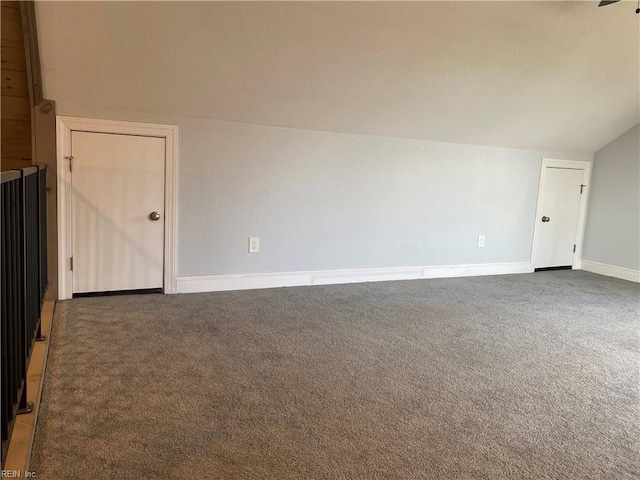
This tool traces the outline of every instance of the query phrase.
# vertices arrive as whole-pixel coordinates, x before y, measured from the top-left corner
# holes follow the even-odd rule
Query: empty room
[[[4,477],[44,479],[640,479],[640,5],[637,0],[587,1],[297,2],[87,1],[2,2],[2,469]]]

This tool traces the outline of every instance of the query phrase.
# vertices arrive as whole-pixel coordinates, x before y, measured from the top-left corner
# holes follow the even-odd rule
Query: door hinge
[[[582,184],[581,184],[580,193],[580,194],[584,194],[583,193],[584,188],[588,185]]]
[[[72,168],[73,162],[74,157],[72,156],[66,156],[65,158],[69,160],[69,166],[70,172],[72,172]]]
[[[576,251],[576,244],[574,244],[573,249],[574,254]]]
[[[70,257],[70,270],[73,271],[73,257]]]

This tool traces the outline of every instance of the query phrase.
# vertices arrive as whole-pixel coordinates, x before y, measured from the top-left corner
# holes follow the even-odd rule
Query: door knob
[[[157,221],[160,219],[160,215],[158,212],[154,211],[149,214],[149,219],[153,221]]]
[[[543,216],[541,220],[542,220],[542,222],[546,223],[550,221],[550,217],[546,216]]]

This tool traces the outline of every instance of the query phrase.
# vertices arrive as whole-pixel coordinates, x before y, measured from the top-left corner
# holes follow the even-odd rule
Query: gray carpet
[[[31,466],[40,480],[87,479],[625,479],[640,478],[639,285],[583,272],[557,271],[520,275],[361,284],[166,296],[156,295],[75,299],[57,305],[48,366]]]

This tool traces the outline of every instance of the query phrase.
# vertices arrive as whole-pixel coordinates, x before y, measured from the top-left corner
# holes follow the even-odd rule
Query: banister
[[[22,174],[18,171],[14,170],[9,170],[11,171],[5,171],[1,173],[1,179],[0,184],[3,184],[20,178]]]
[[[14,171],[23,172],[22,175],[26,177],[30,175],[36,174],[40,170],[38,166],[29,166],[31,167],[20,168],[22,169],[17,169]]]
[[[32,412],[32,407],[27,401],[27,389],[26,374],[34,342],[42,339],[40,327],[41,308],[47,286],[46,253],[46,170],[40,166],[35,166],[2,173],[0,212],[0,279],[0,330],[1,346],[0,405],[1,461],[4,465],[9,441],[17,415]]]

